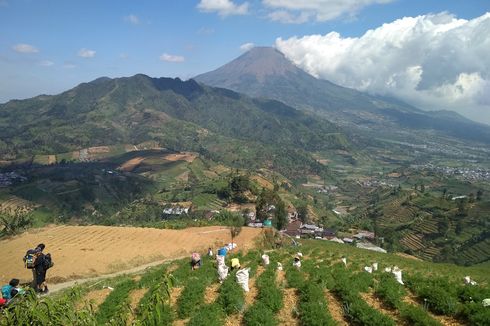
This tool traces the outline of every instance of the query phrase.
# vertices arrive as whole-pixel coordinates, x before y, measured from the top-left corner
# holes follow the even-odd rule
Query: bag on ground
[[[248,283],[249,279],[249,274],[250,268],[246,268],[238,271],[236,274],[237,283],[242,287],[245,292],[249,292],[249,287]]]
[[[269,265],[270,261],[270,259],[268,255],[264,254],[262,256],[262,261],[264,266],[265,266]]]
[[[365,266],[364,269],[366,272],[371,273],[373,272],[373,268],[370,266]]]
[[[394,267],[392,271],[392,272],[395,276],[396,281],[402,285],[404,285],[403,281],[402,280],[402,272],[398,267]]]
[[[218,266],[225,265],[225,256],[219,255],[218,256],[217,254],[216,259]]]
[[[378,269],[378,263],[376,262],[372,264],[372,267],[373,271],[377,271]]]
[[[345,266],[347,266],[347,259],[345,258],[343,258],[341,259]]]
[[[282,271],[283,269],[283,267],[281,263],[279,262],[277,262],[277,269],[278,271]]]

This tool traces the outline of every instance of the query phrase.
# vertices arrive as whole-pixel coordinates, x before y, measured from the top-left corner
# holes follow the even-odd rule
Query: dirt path
[[[464,324],[453,318],[448,316],[435,315],[429,311],[426,312],[432,317],[432,318],[436,320],[444,326],[460,326],[464,325]],[[403,300],[405,303],[417,306],[420,306],[414,295],[410,293],[410,294],[404,297]]]
[[[219,294],[220,283],[214,283],[207,287],[205,294],[205,304],[210,304],[216,301],[217,298]]]
[[[121,271],[128,272],[133,271],[136,267],[155,262],[187,255],[194,251],[206,251],[208,247],[230,242],[230,237],[228,228],[218,226],[198,228],[190,228],[182,230],[166,230],[147,228],[125,227],[89,226],[52,226],[39,229],[34,229],[14,237],[0,241],[2,252],[0,256],[0,283],[4,284],[14,277],[18,278],[23,282],[30,282],[32,274],[29,270],[25,269],[21,260],[27,249],[35,247],[39,243],[44,243],[46,247],[45,251],[52,254],[55,266],[48,271],[47,280],[49,284],[60,283],[105,275]],[[235,241],[240,250],[248,250],[255,246],[254,238],[261,234],[261,229],[250,228],[244,227]]]
[[[329,290],[325,290],[324,292],[326,300],[327,300],[328,309],[330,313],[333,318],[337,323],[340,326],[345,326],[349,325],[346,321],[344,317],[344,314],[343,309],[341,304],[337,299]]]
[[[134,322],[134,318],[136,315],[136,310],[139,304],[139,303],[148,290],[147,288],[143,288],[139,289],[132,290],[129,296],[130,300],[130,307],[132,312],[128,317],[126,325],[132,325],[133,320]]]
[[[298,303],[298,299],[297,290],[292,288],[284,288],[286,283],[285,275],[285,271],[277,271],[277,280],[278,286],[283,288],[283,300],[284,304],[282,309],[278,313],[278,319],[281,325],[286,325],[295,326],[299,325],[299,321],[296,316],[295,312],[297,308]]]
[[[378,298],[371,292],[367,292],[369,293],[359,293],[360,295],[368,305],[377,310],[383,314],[390,317],[391,318],[395,321],[397,325],[406,325],[406,323],[402,320],[401,319],[397,310],[390,309],[384,305],[382,301]]]

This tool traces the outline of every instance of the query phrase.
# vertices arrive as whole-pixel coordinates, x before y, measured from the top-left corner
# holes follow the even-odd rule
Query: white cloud
[[[231,15],[244,15],[248,13],[248,9],[249,5],[247,1],[239,5],[230,0],[201,0],[197,6],[198,9],[203,12],[217,12],[221,16],[225,17]]]
[[[167,54],[168,53],[164,53],[159,57],[161,61],[163,61],[175,63],[180,63],[185,61],[185,59],[183,56]]]
[[[39,63],[42,66],[47,66],[45,67],[51,66],[55,65],[53,64],[55,63],[49,60],[44,60]]]
[[[38,53],[39,51],[37,48],[31,45],[27,44],[17,44],[12,47],[14,51],[18,52],[19,53]]]
[[[71,69],[78,67],[74,64],[70,62],[65,62],[63,66],[63,68],[70,69]]]
[[[96,51],[84,48],[83,48],[78,51],[78,56],[85,58],[91,58],[95,57],[96,53]]]
[[[447,13],[403,18],[368,31],[360,37],[343,37],[334,31],[324,35],[313,35],[276,40],[276,47],[300,67],[317,77],[330,80],[341,85],[377,94],[397,97],[422,108],[431,109],[452,109],[477,120],[482,114],[490,124],[490,12],[471,20],[458,19]]]
[[[134,25],[138,25],[140,22],[139,17],[133,14],[131,14],[129,15],[124,17],[124,21],[128,22],[129,23]]]
[[[248,51],[256,46],[255,45],[254,43],[245,43],[240,46],[240,50],[246,52],[244,51]]]
[[[374,4],[383,4],[392,2],[394,0],[305,0],[301,1],[295,0],[262,0],[263,5],[274,10],[268,15],[271,20],[286,23],[303,23],[310,20],[323,21],[332,20],[344,16],[354,16],[364,7]]]

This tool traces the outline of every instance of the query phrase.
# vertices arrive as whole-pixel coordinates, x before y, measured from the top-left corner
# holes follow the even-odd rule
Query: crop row
[[[271,264],[257,279],[255,285],[257,287],[258,291],[255,303],[245,311],[244,318],[244,324],[252,326],[266,325],[270,326],[279,324],[276,316],[276,313],[283,307],[283,294],[276,283],[275,267]]]

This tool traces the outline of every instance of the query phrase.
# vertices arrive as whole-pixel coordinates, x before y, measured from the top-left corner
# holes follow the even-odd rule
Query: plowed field
[[[124,227],[89,226],[54,226],[28,232],[10,239],[0,241],[1,254],[0,259],[0,284],[5,284],[13,277],[19,278],[22,282],[31,280],[31,271],[23,267],[22,257],[27,249],[34,247],[39,243],[45,243],[47,252],[51,253],[55,264],[53,268],[48,271],[48,282],[55,283],[76,279],[106,274],[128,269],[154,261],[182,256],[198,250],[204,253],[209,246],[214,248],[230,241],[229,230],[223,227],[213,227],[191,228],[183,230],[163,230],[148,228]],[[254,238],[260,234],[261,229],[244,228],[235,241],[240,249],[249,249],[255,245]]]

